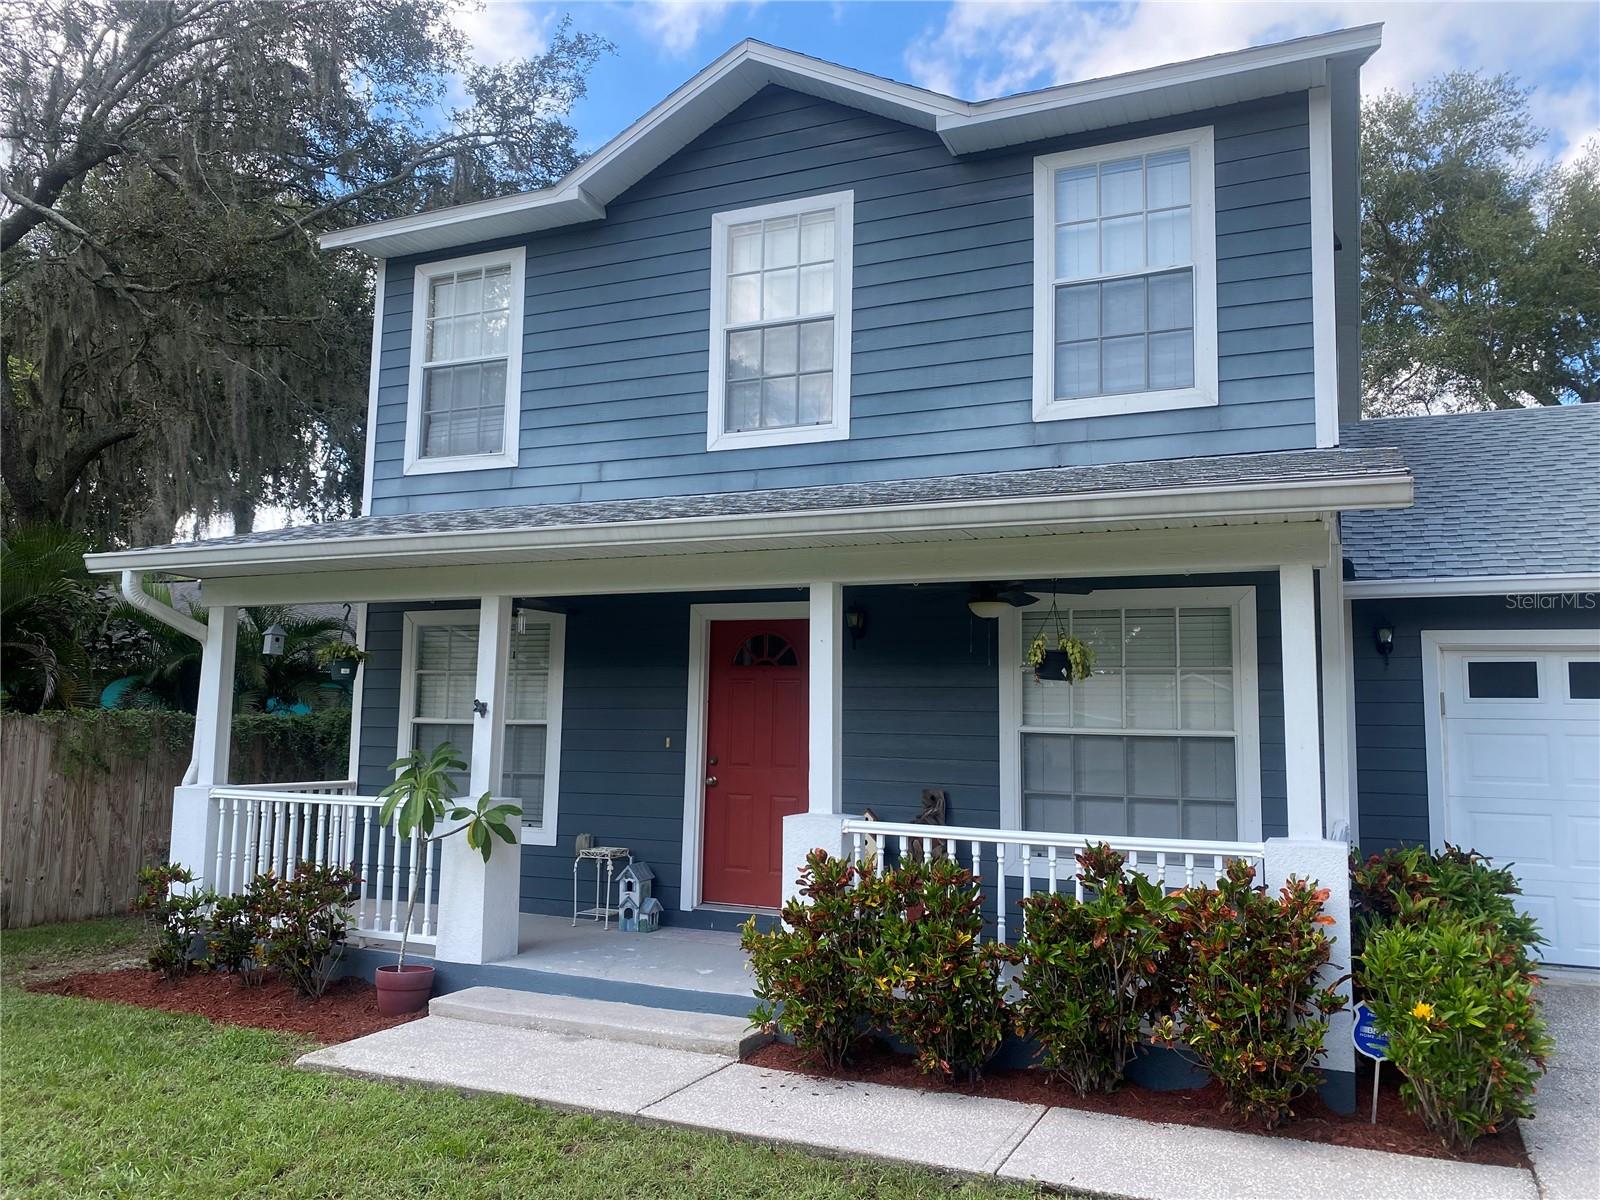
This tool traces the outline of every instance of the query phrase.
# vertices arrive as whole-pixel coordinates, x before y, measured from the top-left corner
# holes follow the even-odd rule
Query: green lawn
[[[295,1071],[290,1064],[307,1043],[289,1036],[123,1006],[27,993],[14,985],[18,973],[69,959],[99,960],[136,944],[138,928],[114,919],[7,933],[0,940],[0,958],[6,977],[0,1007],[0,1196],[21,1198],[116,1197],[575,1197],[1025,1197],[1039,1192],[864,1162],[844,1162],[717,1136],[642,1126],[615,1119],[557,1113],[511,1099],[473,1098]]]

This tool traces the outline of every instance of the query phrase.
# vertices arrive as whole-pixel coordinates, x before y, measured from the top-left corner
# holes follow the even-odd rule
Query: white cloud
[[[516,0],[469,0],[452,13],[451,22],[467,37],[473,58],[489,67],[517,58],[532,58],[547,50],[550,28],[559,15],[554,10],[542,10]]]
[[[636,0],[627,6],[635,21],[645,33],[656,40],[661,50],[674,57],[687,54],[696,47],[702,35],[720,26],[725,15],[733,5],[727,0]]]
[[[1297,3],[1127,3],[1103,5],[957,0],[940,26],[926,30],[907,48],[906,63],[914,82],[946,93],[976,99],[1131,70],[1359,24],[1385,22],[1384,46],[1363,69],[1363,89],[1369,93],[1390,87],[1402,88],[1460,66],[1509,72],[1536,89],[1530,101],[1534,119],[1552,131],[1550,150],[1567,155],[1600,125],[1595,8],[1591,3],[1409,3],[1332,0]]]

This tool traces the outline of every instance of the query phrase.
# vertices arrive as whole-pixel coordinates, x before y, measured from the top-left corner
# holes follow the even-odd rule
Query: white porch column
[[[1288,837],[1298,840],[1322,839],[1323,833],[1318,685],[1317,627],[1312,566],[1295,564],[1280,567],[1281,648],[1284,697]]]
[[[1346,842],[1352,838],[1353,783],[1349,767],[1354,736],[1351,697],[1351,665],[1346,626],[1346,606],[1343,598],[1341,557],[1336,539],[1329,565],[1318,572],[1323,744],[1324,753],[1325,837]]]
[[[842,813],[842,669],[843,589],[840,583],[811,583],[809,590],[809,661],[808,812],[813,813]]]
[[[520,844],[513,846],[497,841],[488,864],[457,835],[442,842],[436,959],[468,963],[492,962],[516,954],[518,946],[520,887]],[[509,638],[513,604],[510,596],[488,596],[481,598],[475,699],[487,709],[474,714],[468,797],[472,804],[486,791],[497,792],[500,787]]]
[[[238,607],[214,606],[209,608],[202,658],[196,711],[193,756],[183,783],[175,790],[168,861],[188,868],[196,877],[196,887],[217,885],[214,877],[219,818],[210,798],[211,786],[228,782],[238,618]]]

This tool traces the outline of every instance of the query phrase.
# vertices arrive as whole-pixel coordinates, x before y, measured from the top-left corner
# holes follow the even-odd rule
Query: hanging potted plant
[[[1066,633],[1063,624],[1053,595],[1044,626],[1030,644],[1027,657],[1027,665],[1033,667],[1036,678],[1042,682],[1059,681],[1073,683],[1088,678],[1092,672],[1094,663],[1094,652],[1081,640]]]
[[[317,650],[316,660],[326,671],[331,679],[337,682],[347,682],[353,679],[359,666],[367,657],[366,651],[341,639],[325,643]]]
[[[495,838],[516,846],[519,838],[509,822],[521,814],[519,805],[494,803],[491,793],[485,792],[471,808],[452,798],[452,778],[469,766],[452,744],[444,742],[429,753],[417,749],[390,765],[399,774],[379,795],[384,802],[378,819],[383,830],[395,826],[398,847],[418,836],[413,853],[413,873],[396,964],[377,967],[375,982],[381,1014],[397,1015],[419,1011],[427,1004],[435,980],[433,966],[406,963],[406,953],[415,908],[423,889],[424,867],[430,858],[432,844],[457,834],[465,834],[468,847],[480,852],[486,864],[491,858]],[[434,829],[447,819],[460,823],[436,833]]]

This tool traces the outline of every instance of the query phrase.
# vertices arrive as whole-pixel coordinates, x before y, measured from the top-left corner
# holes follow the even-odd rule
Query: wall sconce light
[[[263,636],[262,655],[268,657],[279,657],[284,655],[286,647],[286,631],[281,624],[275,623],[266,630]]]
[[[865,610],[859,607],[851,607],[845,611],[844,616],[845,627],[850,636],[852,649],[865,634],[867,626],[867,615]]]
[[[1385,624],[1377,627],[1374,632],[1374,637],[1376,650],[1386,663],[1394,648],[1394,629],[1389,625]]]

